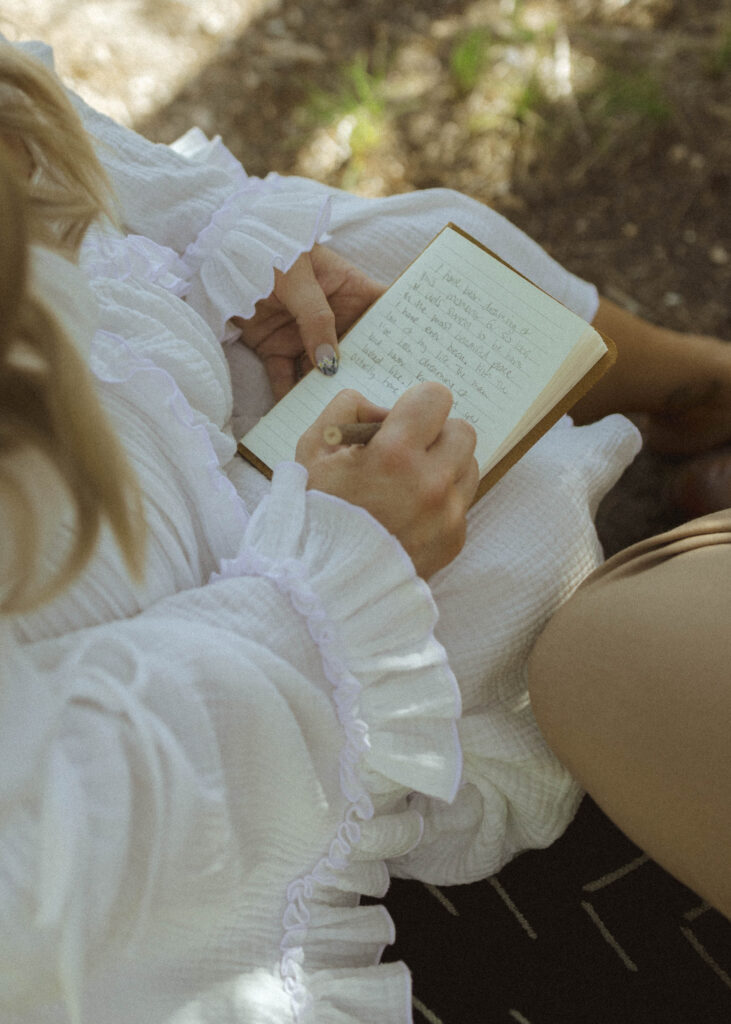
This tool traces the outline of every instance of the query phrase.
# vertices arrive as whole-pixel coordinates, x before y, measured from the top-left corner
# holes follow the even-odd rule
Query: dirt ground
[[[731,0],[388,0],[150,0],[34,0],[4,0],[4,15],[16,21],[9,36],[41,36],[58,48],[58,70],[88,98],[157,141],[171,141],[193,124],[221,135],[251,174],[303,173],[369,196],[432,186],[456,187],[506,214],[572,270],[594,281],[605,295],[641,315],[675,328],[731,337],[729,290],[731,279]],[[601,508],[601,535],[610,551],[673,520],[661,490],[671,471],[666,462],[644,453]]]

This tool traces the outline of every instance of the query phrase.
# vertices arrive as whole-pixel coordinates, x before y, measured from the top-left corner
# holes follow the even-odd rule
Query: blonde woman
[[[525,666],[530,647],[545,623],[601,559],[591,513],[639,446],[637,431],[610,408],[661,408],[662,394],[630,394],[621,373],[584,411],[590,426],[563,421],[467,516],[476,480],[471,429],[448,418],[450,395],[437,384],[412,389],[394,407],[361,475],[320,445],[321,425],[304,435],[296,463],[279,465],[271,485],[234,458],[234,436],[292,384],[303,354],[323,372],[337,370],[337,337],[448,218],[459,221],[588,318],[619,316],[500,217],[449,191],[364,202],[301,180],[250,179],[220,143],[192,132],[174,148],[154,146],[67,97],[46,66],[48,50],[0,45],[0,286],[2,573],[0,635],[0,1003],[4,1022],[272,1022],[342,1021],[402,1024],[410,1020],[409,975],[403,964],[378,965],[394,927],[382,907],[359,907],[359,894],[383,895],[391,874],[462,883],[490,874],[521,849],[548,844],[566,827],[580,798],[579,786],[544,743],[526,696]],[[731,374],[712,342],[700,342],[696,382]],[[354,393],[343,393],[324,417],[383,415]],[[728,429],[716,398],[707,402],[697,444]],[[673,339],[637,324],[645,339],[644,359],[675,351]],[[692,371],[671,359],[655,390]]]

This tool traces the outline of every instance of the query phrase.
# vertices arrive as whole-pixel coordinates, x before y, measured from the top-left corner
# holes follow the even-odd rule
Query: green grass
[[[547,100],[543,89],[537,75],[533,74],[521,85],[517,92],[513,108],[513,117],[520,122],[525,122],[532,113],[537,113],[540,107],[545,107]]]
[[[647,124],[661,125],[670,119],[672,106],[659,79],[649,70],[622,72],[615,69],[607,69],[590,105],[592,116],[598,120],[632,115],[635,119]]]
[[[321,125],[334,125],[348,115],[355,121],[350,136],[350,146],[354,155],[362,155],[376,145],[383,124],[387,115],[386,104],[383,93],[384,73],[373,73],[368,66],[368,58],[363,54],[358,54],[351,62],[342,68],[338,85],[333,91],[313,90],[309,95],[306,107],[307,119]]]
[[[731,24],[723,31],[718,45],[708,60],[708,72],[711,77],[720,77],[731,69]]]
[[[474,89],[489,61],[489,53],[493,38],[489,28],[475,28],[460,37],[455,43],[449,56],[449,68],[451,76],[459,92],[466,95]]]

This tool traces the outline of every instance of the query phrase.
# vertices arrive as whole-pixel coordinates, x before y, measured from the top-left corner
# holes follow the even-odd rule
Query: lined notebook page
[[[351,330],[342,343],[339,373],[329,378],[313,370],[242,439],[242,443],[271,468],[279,461],[293,459],[298,438],[342,388],[354,388],[376,403],[390,408],[405,389],[418,381],[440,381],[450,388],[454,397],[452,415],[473,423],[478,436],[476,456],[482,475],[511,447],[519,423],[523,434],[561,396],[552,392],[533,414],[526,416],[547,384],[562,377],[561,368],[573,350],[587,346],[564,390],[594,363],[604,347],[600,337],[580,318],[453,229],[446,227]]]

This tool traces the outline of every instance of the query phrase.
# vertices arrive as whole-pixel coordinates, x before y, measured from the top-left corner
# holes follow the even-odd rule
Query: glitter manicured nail
[[[338,357],[333,347],[329,344],[321,344],[315,351],[315,360],[317,368],[326,376],[332,376],[337,372],[339,364]]]

